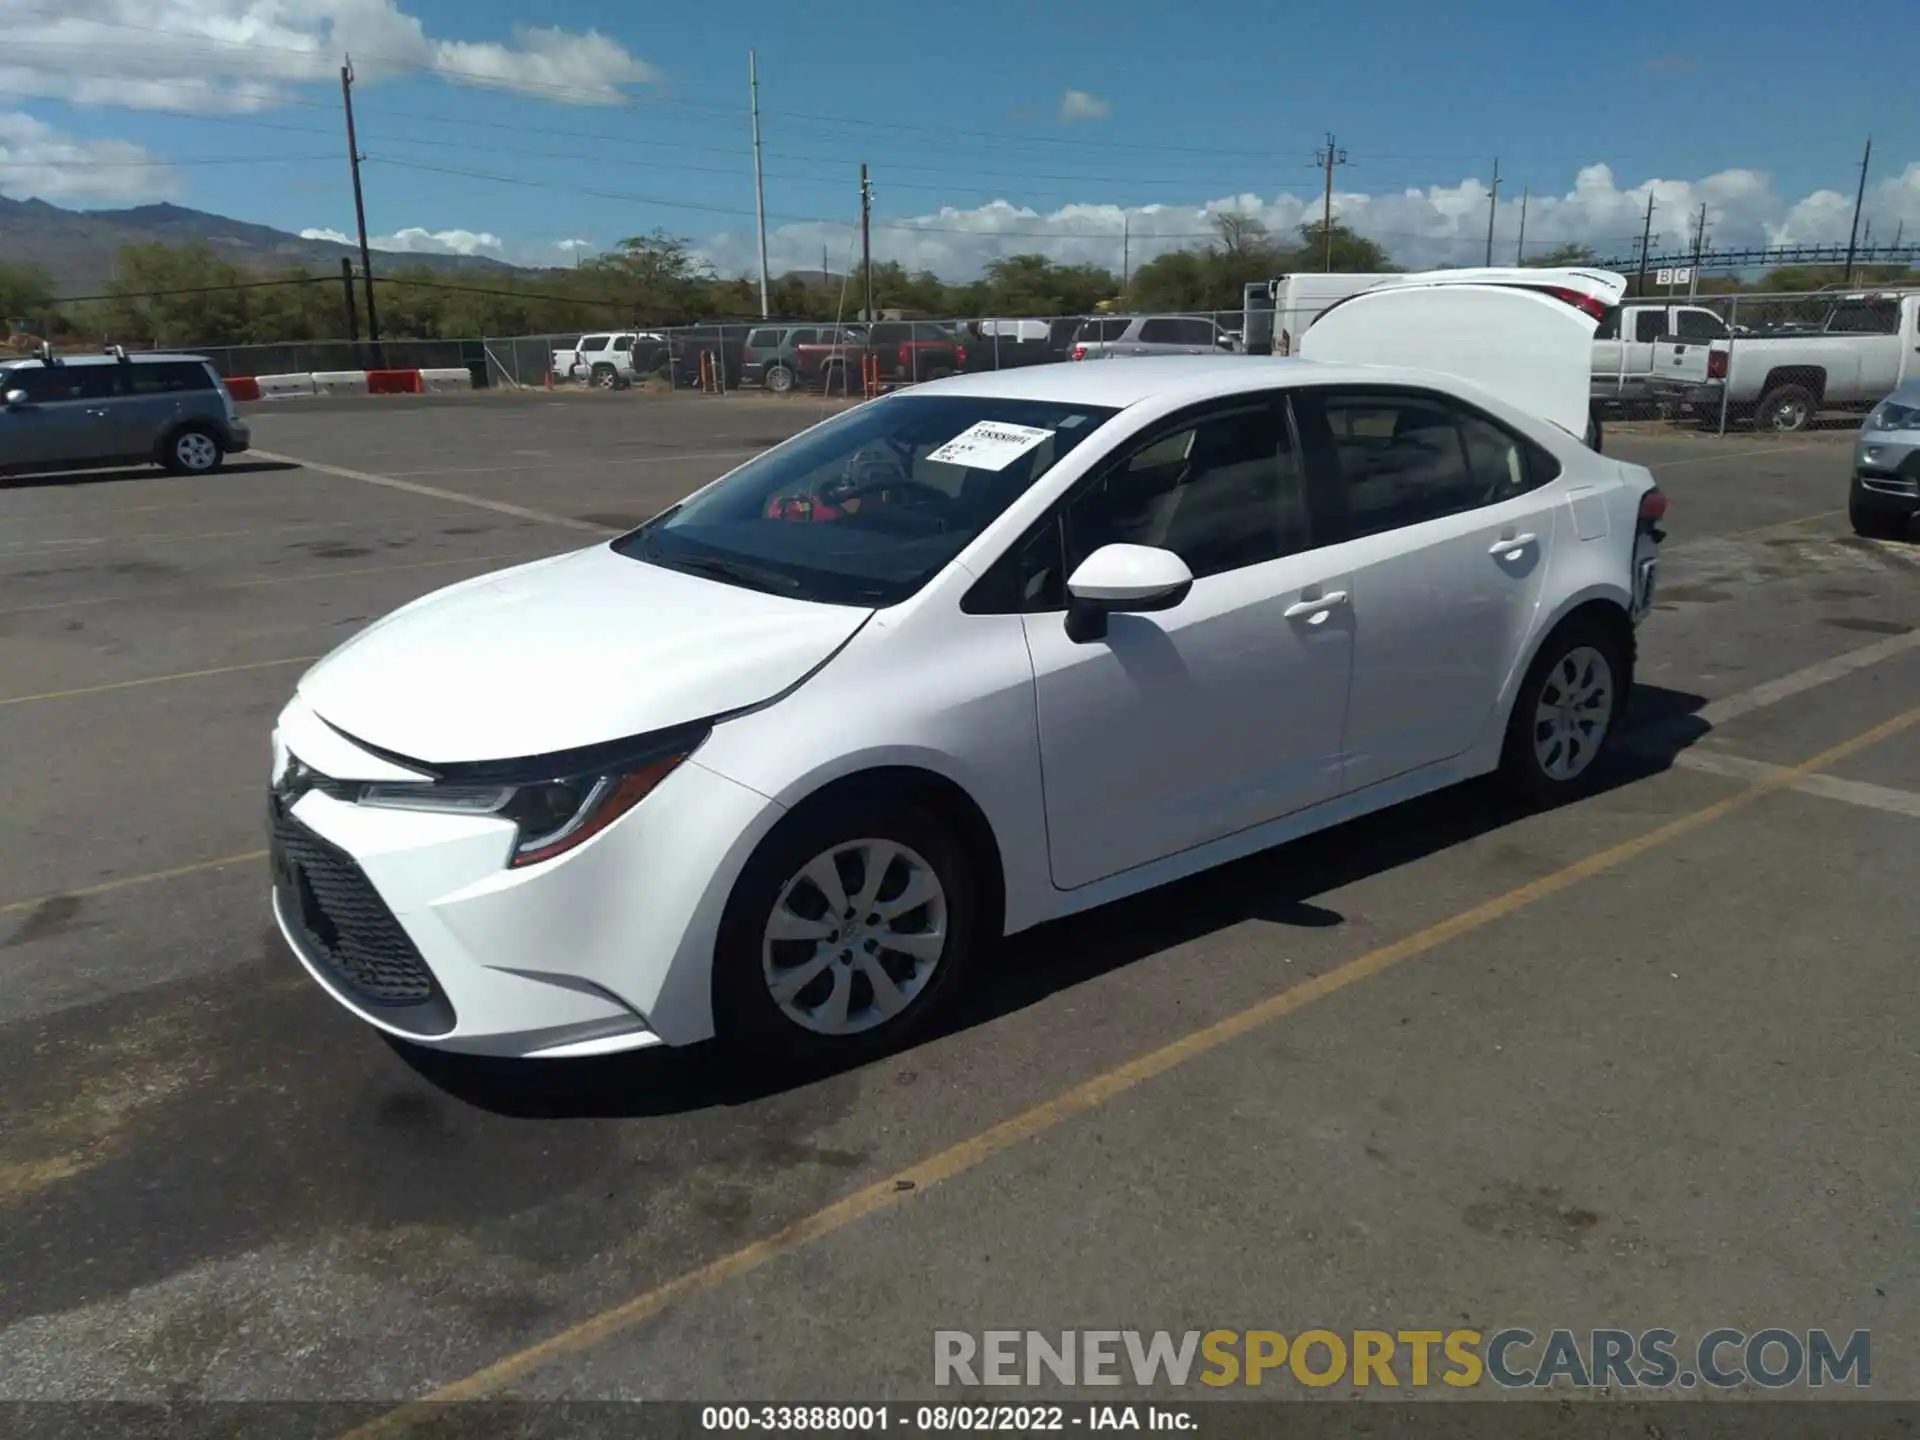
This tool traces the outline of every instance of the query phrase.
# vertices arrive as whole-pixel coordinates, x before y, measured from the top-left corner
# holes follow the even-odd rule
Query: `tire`
[[[1817,414],[1818,405],[1815,395],[1803,385],[1784,385],[1771,391],[1763,397],[1755,411],[1756,428],[1782,433],[1795,433],[1810,428]]]
[[[796,377],[793,371],[785,365],[776,364],[766,371],[764,377],[764,388],[771,393],[785,395],[795,389]]]
[[[187,425],[171,433],[162,445],[160,463],[171,473],[182,475],[204,475],[213,473],[221,468],[225,458],[224,447],[219,436],[209,427],[200,425]]]
[[[603,363],[593,366],[590,376],[590,382],[593,387],[610,391],[619,388],[619,376],[617,371],[612,365]]]
[[[856,1063],[888,1051],[921,1028],[963,982],[975,949],[978,888],[965,850],[942,819],[917,806],[867,792],[801,808],[781,822],[757,849],[731,894],[720,929],[712,971],[716,1027],[724,1042],[796,1063]],[[839,901],[860,900],[871,862],[887,857],[871,912],[885,917],[876,925]],[[888,912],[912,885],[930,896],[930,902],[906,911]],[[912,955],[885,942],[935,934],[942,939],[916,941]],[[825,873],[843,892],[834,897],[808,876]],[[779,915],[794,938],[769,938]],[[892,988],[888,999],[875,983],[875,971]]]
[[[1879,508],[1864,504],[1857,493],[1849,495],[1848,514],[1851,530],[1862,538],[1897,540],[1906,539],[1913,527],[1913,517],[1908,517],[1904,524],[1900,518]]]
[[[1580,795],[1590,788],[1601,761],[1617,739],[1632,682],[1633,648],[1617,628],[1587,617],[1573,617],[1548,634],[1517,692],[1507,728],[1497,780],[1511,796],[1531,806],[1550,806]],[[1548,720],[1542,713],[1553,710],[1560,695],[1598,702],[1597,728],[1584,719],[1596,713],[1585,704]]]
[[[1597,410],[1591,413],[1584,442],[1596,453],[1601,453],[1603,444],[1603,428],[1599,414]]]

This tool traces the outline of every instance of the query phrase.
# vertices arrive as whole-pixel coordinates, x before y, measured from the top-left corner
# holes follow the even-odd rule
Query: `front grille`
[[[270,802],[271,852],[275,884],[283,916],[305,942],[307,951],[348,995],[371,1006],[445,1008],[446,1003],[435,978],[409,937],[354,859],[294,818],[284,793],[276,792]]]

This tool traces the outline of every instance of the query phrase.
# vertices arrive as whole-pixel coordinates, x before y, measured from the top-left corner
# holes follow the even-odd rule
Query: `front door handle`
[[[1523,549],[1537,542],[1537,536],[1531,532],[1497,540],[1489,549],[1489,553],[1502,558],[1510,559],[1517,558]]]
[[[1290,620],[1305,617],[1322,618],[1333,609],[1346,603],[1348,597],[1346,591],[1334,591],[1313,599],[1303,599],[1287,607],[1282,615]]]

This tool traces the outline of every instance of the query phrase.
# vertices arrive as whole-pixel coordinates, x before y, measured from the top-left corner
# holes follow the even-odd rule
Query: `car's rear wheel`
[[[161,458],[163,465],[173,473],[191,475],[207,474],[219,469],[224,459],[224,449],[218,437],[207,427],[189,426],[173,433],[164,445]]]
[[[595,365],[591,372],[591,383],[595,388],[613,390],[619,387],[619,374],[613,365],[603,363]]]
[[[1631,647],[1617,627],[1579,616],[1555,630],[1540,649],[1517,694],[1505,738],[1499,778],[1511,794],[1532,804],[1552,804],[1580,793],[1593,784],[1597,763],[1616,739],[1632,679]]]
[[[1811,391],[1800,385],[1786,385],[1769,392],[1761,401],[1756,410],[1756,424],[1760,428],[1782,433],[1794,433],[1810,428],[1817,413],[1817,401]]]
[[[724,1038],[791,1059],[857,1060],[889,1049],[922,1025],[962,979],[975,945],[976,883],[964,849],[946,824],[920,807],[891,800],[847,795],[837,803],[803,807],[774,830],[756,851],[729,900],[713,964],[716,1022]]]
[[[774,365],[766,371],[764,379],[765,388],[772,393],[785,395],[795,388],[796,378],[794,372],[784,365]]]

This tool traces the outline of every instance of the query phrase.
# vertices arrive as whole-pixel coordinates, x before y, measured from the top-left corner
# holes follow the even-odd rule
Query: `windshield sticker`
[[[927,461],[994,471],[1003,470],[1016,459],[1051,438],[1055,431],[1000,422],[982,422],[976,424],[925,456]]]

